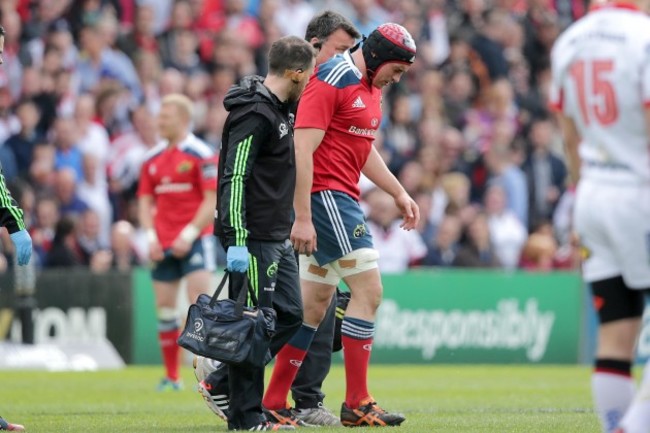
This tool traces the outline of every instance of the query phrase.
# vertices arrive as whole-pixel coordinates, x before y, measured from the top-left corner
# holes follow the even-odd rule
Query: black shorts
[[[624,319],[635,318],[640,318],[643,314],[645,306],[645,299],[649,292],[650,288],[645,290],[631,289],[627,286],[621,276],[611,278],[597,281],[591,283],[591,289],[593,297],[594,307],[602,324]]]

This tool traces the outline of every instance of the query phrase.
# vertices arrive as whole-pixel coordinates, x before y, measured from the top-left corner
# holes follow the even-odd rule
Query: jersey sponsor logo
[[[192,190],[193,186],[191,183],[168,183],[164,184],[157,185],[154,189],[155,194],[176,193],[187,192]]]
[[[288,134],[288,128],[286,124],[284,122],[279,125],[279,138],[281,139]]]
[[[360,128],[353,125],[349,127],[348,132],[358,135],[370,137],[375,137],[376,133],[376,130],[371,128]]]
[[[218,168],[216,164],[212,162],[207,162],[209,163],[204,163],[202,167],[201,166],[202,175],[204,179],[213,179],[217,177],[218,175]]]
[[[367,229],[365,224],[358,224],[353,231],[353,234],[354,238],[359,238],[366,235],[367,233]]]
[[[352,108],[366,108],[366,106],[360,96],[357,96],[357,97],[353,103],[352,106]]]
[[[265,287],[262,289],[266,292],[273,292],[275,291],[275,287]]]
[[[192,162],[188,160],[184,160],[177,166],[176,171],[179,173],[185,173],[189,172],[192,168],[193,164]]]

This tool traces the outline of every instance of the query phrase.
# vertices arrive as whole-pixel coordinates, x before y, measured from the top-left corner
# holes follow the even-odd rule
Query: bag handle
[[[240,317],[243,313],[243,308],[246,303],[246,296],[248,293],[254,306],[258,306],[258,299],[249,282],[247,273],[243,273],[243,285],[247,290],[241,290],[236,300],[236,307],[235,312]],[[225,270],[224,274],[208,305],[211,307],[217,302],[218,298],[230,276],[230,272]]]

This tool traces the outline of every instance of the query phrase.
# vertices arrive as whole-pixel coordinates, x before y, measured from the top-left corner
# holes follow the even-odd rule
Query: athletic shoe
[[[201,382],[205,380],[208,375],[219,368],[222,364],[221,362],[208,358],[201,356],[195,355],[193,359],[193,364],[194,372],[197,382]]]
[[[343,402],[341,410],[341,421],[343,425],[347,427],[368,426],[382,427],[385,426],[399,426],[406,418],[400,414],[392,414],[387,412],[380,407],[370,398],[361,402],[361,405],[355,409],[350,408]]]
[[[211,394],[212,388],[211,386],[203,381],[198,384],[198,391],[203,398],[206,404],[218,417],[227,422],[228,418],[229,404],[229,399],[228,395],[222,394]]]
[[[270,422],[267,421],[251,428],[247,431],[278,431],[295,430],[296,428],[291,425],[283,425]]]
[[[292,409],[294,416],[298,419],[308,424],[315,426],[342,426],[340,419],[325,407],[324,407],[322,402],[319,402],[317,407],[302,409]]]
[[[0,430],[5,431],[25,431],[25,429],[23,425],[17,424],[13,424],[8,422],[1,417],[0,418]]]
[[[277,410],[269,410],[263,407],[263,410],[269,422],[278,424],[286,426],[301,427],[315,427],[297,418],[289,408]]]
[[[183,384],[181,380],[174,381],[168,378],[163,378],[157,387],[158,392],[180,391],[184,388]]]

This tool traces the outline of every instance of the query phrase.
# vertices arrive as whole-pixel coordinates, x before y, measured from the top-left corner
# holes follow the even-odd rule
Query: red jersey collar
[[[609,8],[628,10],[639,12],[641,12],[640,8],[635,4],[630,2],[620,1],[615,1],[613,2],[609,2],[601,4],[598,4],[590,8],[591,11],[599,10]]]

